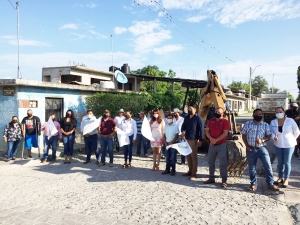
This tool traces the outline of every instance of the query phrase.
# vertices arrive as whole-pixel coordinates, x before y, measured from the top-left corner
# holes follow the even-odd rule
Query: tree
[[[266,79],[261,76],[257,76],[253,79],[252,84],[252,94],[256,96],[258,96],[262,93],[267,93],[269,92],[268,83]]]
[[[280,93],[286,93],[289,99],[291,99],[291,102],[295,102],[295,100],[291,93],[285,90]]]
[[[279,93],[280,89],[275,87],[271,88],[269,88],[269,93],[275,93]],[[273,88],[273,92],[272,91]],[[283,93],[283,92],[282,91],[282,93]]]
[[[228,86],[232,91],[245,90],[247,92],[249,92],[250,88],[249,89],[249,84],[245,83],[243,83],[240,81],[234,81],[229,85]]]
[[[156,77],[165,77],[174,78],[176,77],[176,73],[170,69],[168,72],[169,73],[159,70],[159,68],[157,66],[153,65],[154,66],[149,65],[148,66],[141,69],[136,70],[138,71],[133,71],[133,73],[151,76]],[[157,81],[157,92],[161,93],[165,93],[167,90],[171,90],[172,88],[172,83],[168,82]],[[146,92],[153,92],[154,90],[154,81],[143,81],[140,86],[140,90]],[[175,83],[174,87],[174,91],[180,91],[180,85],[179,83]]]

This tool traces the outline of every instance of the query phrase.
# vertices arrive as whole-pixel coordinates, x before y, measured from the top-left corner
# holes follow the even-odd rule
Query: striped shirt
[[[261,147],[266,145],[265,143],[259,144],[256,143],[257,138],[262,139],[271,134],[269,126],[266,122],[261,121],[257,124],[256,125],[252,119],[251,121],[247,121],[244,125],[241,131],[242,134],[246,135],[246,138],[249,146],[256,147]]]
[[[140,120],[139,118],[137,119],[136,120],[137,134],[141,134],[141,131],[143,120]]]

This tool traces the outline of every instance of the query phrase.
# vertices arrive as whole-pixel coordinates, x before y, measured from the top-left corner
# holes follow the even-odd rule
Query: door
[[[48,121],[50,114],[50,113],[54,113],[56,117],[56,120],[59,121],[63,118],[63,98],[46,98],[45,101],[45,121]]]

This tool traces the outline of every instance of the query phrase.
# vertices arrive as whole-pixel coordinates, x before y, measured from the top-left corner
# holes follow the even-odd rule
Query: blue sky
[[[100,0],[96,1],[84,0],[78,1],[72,0],[35,0],[25,1],[19,0],[20,40],[20,67],[23,79],[36,79],[41,80],[42,67],[64,66],[73,65],[73,62],[84,63],[87,67],[107,71],[112,62],[111,45],[111,35],[113,35],[114,55],[114,64],[119,67],[124,63],[128,63],[132,71],[148,65],[156,65],[162,70],[167,71],[171,69],[175,71],[178,77],[187,78],[206,79],[206,72],[208,68],[217,71],[223,86],[229,84],[233,81],[249,82],[250,67],[254,68],[259,65],[252,76],[262,75],[272,87],[272,75],[275,87],[289,91],[296,97],[298,92],[296,71],[300,63],[300,0],[294,0],[155,0]],[[0,0],[0,78],[17,78],[17,13],[8,0]]]

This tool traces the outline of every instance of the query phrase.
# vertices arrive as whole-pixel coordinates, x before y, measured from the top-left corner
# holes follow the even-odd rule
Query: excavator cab
[[[200,98],[198,109],[198,114],[202,119],[205,125],[208,118],[210,120],[209,116],[213,106],[215,108],[222,107],[224,110],[227,119],[230,123],[230,130],[228,135],[226,144],[228,152],[228,170],[229,176],[241,176],[248,164],[246,157],[246,147],[242,139],[242,136],[236,124],[235,113],[231,110],[222,87],[218,79],[216,72],[212,70],[207,70],[207,83],[206,87],[202,88]],[[209,142],[209,140],[205,138],[205,142]]]

